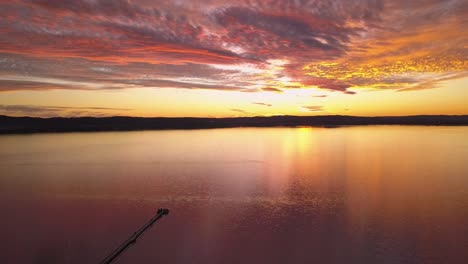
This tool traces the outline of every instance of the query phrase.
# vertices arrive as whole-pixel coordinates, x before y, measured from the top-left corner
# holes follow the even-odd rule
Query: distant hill
[[[9,133],[65,132],[94,131],[118,131],[141,130],[186,129],[224,128],[239,127],[285,127],[308,126],[333,127],[338,126],[369,125],[429,125],[468,126],[468,115],[451,116],[441,115],[372,117],[343,116],[334,115],[327,116],[283,116],[261,117],[217,118],[168,118],[160,117],[152,118],[130,117],[106,117],[100,118],[90,117],[68,118],[41,118],[0,116],[0,133],[4,134]]]

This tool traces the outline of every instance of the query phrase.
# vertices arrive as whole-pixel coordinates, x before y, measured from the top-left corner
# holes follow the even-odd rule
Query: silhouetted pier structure
[[[152,218],[144,225],[134,233],[129,238],[110,254],[100,263],[102,264],[106,264],[110,263],[122,253],[131,245],[135,243],[138,238],[149,228],[158,220],[169,213],[169,209],[164,208],[160,208],[159,210],[158,208],[157,214]]]

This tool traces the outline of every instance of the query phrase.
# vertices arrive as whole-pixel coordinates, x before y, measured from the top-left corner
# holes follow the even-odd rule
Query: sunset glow
[[[290,1],[168,1],[85,0],[81,1],[25,0],[21,1],[0,1],[0,115],[49,117],[56,116],[179,116],[212,117],[293,115],[360,115],[364,116],[442,114],[468,114],[468,33],[468,2],[463,0],[386,1],[382,0]]]

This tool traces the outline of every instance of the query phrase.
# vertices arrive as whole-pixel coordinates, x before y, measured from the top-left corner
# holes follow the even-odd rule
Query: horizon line
[[[91,118],[99,119],[110,118],[136,118],[149,119],[153,118],[180,119],[186,118],[195,119],[223,119],[246,118],[260,118],[283,117],[302,117],[306,118],[315,117],[347,117],[370,118],[400,117],[463,117],[468,116],[468,112],[467,114],[426,114],[404,115],[372,115],[366,116],[362,115],[342,115],[338,114],[320,115],[267,115],[245,116],[219,117],[208,116],[204,117],[186,116],[177,117],[171,116],[131,116],[123,115],[101,116],[54,116],[46,117],[24,116],[20,116],[0,115],[0,117],[17,118],[24,118],[47,119],[52,119],[57,118],[68,119]]]

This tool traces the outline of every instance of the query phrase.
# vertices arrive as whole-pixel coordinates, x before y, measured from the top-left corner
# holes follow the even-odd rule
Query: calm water
[[[442,263],[465,263],[468,258],[468,127],[423,127],[376,126],[341,128],[254,128],[172,131],[48,134],[0,136],[0,226],[2,231],[0,263],[97,263],[151,217],[159,207],[168,207],[172,212],[160,221],[118,259],[117,263]]]

